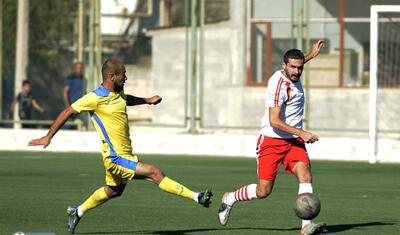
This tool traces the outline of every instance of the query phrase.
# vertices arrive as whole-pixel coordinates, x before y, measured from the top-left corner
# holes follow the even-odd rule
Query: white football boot
[[[306,225],[301,229],[300,234],[301,235],[310,235],[319,234],[327,231],[325,223],[315,223],[311,222],[311,223]]]
[[[228,194],[229,193],[224,193],[223,198],[222,196],[222,201],[219,208],[218,212],[219,220],[220,224],[225,226],[227,224],[231,210],[233,205],[230,205],[226,203],[226,197]]]

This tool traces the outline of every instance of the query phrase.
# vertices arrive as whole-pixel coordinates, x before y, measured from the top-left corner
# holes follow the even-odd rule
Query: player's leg
[[[102,187],[97,190],[83,203],[78,207],[78,216],[82,217],[84,213],[85,213],[90,210],[99,206],[109,200],[109,199],[121,196],[125,188],[126,184],[120,184],[122,185],[114,186],[108,186]]]
[[[258,184],[250,184],[240,188],[234,192],[226,193],[224,197],[226,198],[226,204],[231,205],[238,201],[246,201],[251,200],[255,198],[266,198],[272,191],[277,172],[288,149],[284,146],[285,142],[281,143],[281,140],[270,138],[264,136],[260,136],[257,145],[257,172],[259,180]]]
[[[195,201],[203,206],[208,207],[211,202],[212,193],[209,189],[203,192],[195,192],[191,190],[183,185],[173,180],[168,177],[157,167],[153,165],[141,162],[138,162],[135,172],[134,179],[145,179],[155,183],[158,187],[164,191]]]
[[[103,204],[109,200],[109,199],[121,196],[125,188],[126,184],[122,184],[117,186],[105,186],[98,189],[78,207],[70,206],[68,207],[67,212],[69,216],[68,224],[68,228],[71,233],[75,232],[76,227],[83,216],[86,213],[90,210],[95,208]]]
[[[223,195],[221,204],[218,212],[219,220],[222,225],[226,225],[227,224],[232,207],[236,202],[241,201],[247,201],[252,200],[257,198],[261,199],[266,197],[271,194],[275,180],[276,174],[281,164],[283,156],[284,156],[286,149],[281,143],[278,144],[284,148],[275,146],[277,144],[275,139],[270,138],[263,136],[258,139],[257,148],[258,159],[257,164],[257,169],[259,181],[258,184],[251,184],[244,186],[233,192],[228,192]]]
[[[298,162],[293,169],[293,173],[296,177],[299,183],[298,194],[307,193],[313,193],[312,180],[312,176],[310,168],[308,163],[302,162]],[[311,221],[309,220],[302,220],[302,228],[306,225],[311,223]]]
[[[312,180],[312,175],[311,171],[310,166],[308,163],[302,162],[298,162],[293,169],[294,174],[298,180],[299,184],[298,194],[307,193],[313,193]],[[315,223],[310,220],[302,220],[302,228],[300,234],[303,235],[319,234],[321,232],[326,231],[326,224],[324,223]]]
[[[224,193],[219,209],[218,214],[221,225],[226,225],[228,221],[231,210],[234,203],[242,201],[249,201],[255,199],[262,199],[266,197],[271,194],[274,182],[275,181],[264,180],[260,179],[258,184],[252,184],[246,185],[240,188],[233,192],[228,192]]]
[[[259,179],[259,180],[258,184],[252,184],[246,185],[240,188],[233,192],[226,192],[224,195],[224,199],[223,201],[227,204],[231,206],[236,202],[241,201],[249,201],[256,198],[262,199],[265,198],[271,194],[274,183],[274,181],[268,180]]]
[[[312,174],[309,159],[303,142],[299,140],[296,140],[287,155],[284,162],[285,168],[289,173],[293,173],[296,177],[299,183],[298,194],[307,193],[313,193],[312,180]],[[310,220],[302,220],[302,228],[300,234],[314,234],[320,232],[324,230],[326,225],[323,223],[314,223]]]
[[[110,199],[122,195],[126,185],[122,184],[117,186],[108,186],[102,187],[98,189],[78,207],[70,206],[66,209],[69,216],[68,221],[68,230],[72,233],[74,233],[77,225],[84,214],[88,212],[88,211],[97,207],[108,201]]]
[[[134,171],[138,160],[136,156],[126,156],[125,158],[119,157],[103,157],[104,164],[105,168],[105,176],[106,186],[102,187],[98,189],[78,207],[73,206],[69,206],[67,210],[68,216],[68,228],[71,233],[74,233],[76,227],[83,215],[92,209],[97,207],[106,202],[110,199],[122,195],[125,188],[126,184],[134,175]]]

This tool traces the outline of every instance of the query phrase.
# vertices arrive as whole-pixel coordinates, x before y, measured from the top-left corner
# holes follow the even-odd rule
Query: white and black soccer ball
[[[298,217],[305,220],[310,220],[318,216],[319,212],[320,212],[321,206],[320,201],[318,197],[311,193],[303,193],[298,195],[297,195],[294,202],[294,211],[297,216]]]
[[[23,232],[18,231],[20,232],[16,232],[12,235],[25,235],[25,233]]]

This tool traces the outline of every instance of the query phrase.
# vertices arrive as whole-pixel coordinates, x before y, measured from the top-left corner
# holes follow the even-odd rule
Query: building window
[[[268,78],[271,74],[271,65],[270,61],[272,53],[271,54],[272,36],[272,24],[269,22],[252,22],[250,25],[250,63],[247,69],[248,73],[247,78],[247,85],[252,86],[266,86]]]

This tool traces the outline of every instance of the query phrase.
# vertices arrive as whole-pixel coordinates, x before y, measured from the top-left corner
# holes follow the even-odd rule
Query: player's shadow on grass
[[[145,234],[166,235],[189,235],[189,234],[206,232],[227,231],[233,232],[242,231],[252,231],[250,230],[257,231],[299,231],[300,228],[266,228],[244,227],[237,228],[233,227],[225,227],[223,228],[202,228],[192,229],[170,230],[163,230],[131,231],[122,231],[96,232],[92,232],[76,233],[79,234],[100,234],[98,235],[105,234]]]
[[[329,225],[328,223],[327,228],[328,229],[327,233],[334,233],[341,232],[355,228],[365,227],[382,226],[386,226],[395,225],[398,223],[392,222],[369,222],[365,223],[347,224]]]
[[[151,230],[143,231],[145,230],[125,231],[115,231],[91,232],[77,233],[80,234],[100,234],[98,235],[105,234],[145,234],[168,235],[187,235],[195,233],[209,232],[224,231],[236,232],[243,231],[247,231],[247,233],[250,231],[273,231],[278,232],[299,231],[300,229],[299,227],[293,228],[267,228],[245,227],[224,227],[222,228],[206,228],[169,230]],[[367,222],[369,223],[346,224],[330,225],[326,228],[329,230],[325,233],[334,233],[341,232],[355,228],[363,227],[382,226],[395,225],[398,223],[392,222]]]
[[[212,228],[194,229],[180,230],[160,231],[155,231],[147,233],[148,234],[169,235],[187,235],[195,233],[207,232],[226,231],[234,232],[237,231],[242,231],[239,233],[244,234],[245,234],[251,231],[280,231],[296,231],[300,229],[298,228],[289,228],[285,229],[275,228],[264,228],[246,227],[236,228],[232,227],[234,228]],[[247,232],[242,232],[245,231]]]

